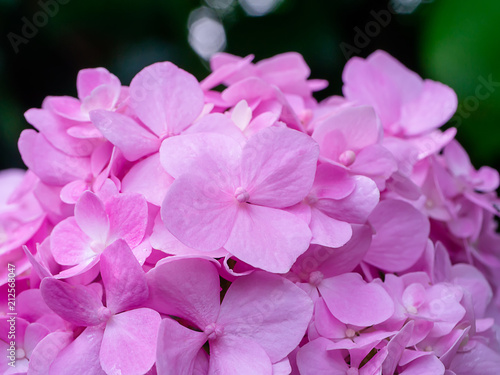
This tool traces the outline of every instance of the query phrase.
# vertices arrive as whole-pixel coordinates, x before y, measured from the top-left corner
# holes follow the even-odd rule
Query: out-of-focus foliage
[[[29,126],[23,118],[24,110],[40,106],[45,95],[76,95],[75,84],[77,71],[86,67],[104,66],[116,74],[125,85],[144,66],[157,61],[169,60],[202,78],[208,73],[208,63],[194,51],[201,42],[203,54],[224,46],[225,51],[239,55],[255,54],[257,60],[287,51],[301,52],[312,69],[312,77],[329,79],[331,86],[318,95],[319,99],[335,94],[341,94],[341,73],[346,61],[346,49],[364,58],[376,49],[383,49],[423,76],[443,81],[456,89],[462,100],[474,94],[480,75],[486,79],[491,74],[500,79],[499,66],[496,61],[500,35],[500,6],[493,0],[474,2],[462,0],[441,0],[433,2],[417,0],[310,0],[132,0],[128,1],[108,0],[0,0],[0,31],[2,40],[0,52],[0,169],[22,165],[17,149],[17,139],[22,129]],[[496,141],[500,133],[495,126],[500,119],[500,90],[494,92],[467,118],[462,119],[459,132],[475,164],[484,163],[500,167]],[[40,13],[48,13],[46,25],[37,28],[36,35],[25,37],[22,31],[27,22],[44,21]],[[12,45],[12,32],[28,41],[18,44],[18,53]]]

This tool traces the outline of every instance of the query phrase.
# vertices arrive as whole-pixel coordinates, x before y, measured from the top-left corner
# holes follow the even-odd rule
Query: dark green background
[[[0,54],[0,169],[22,165],[16,146],[18,135],[27,125],[22,114],[31,107],[39,107],[46,95],[76,95],[75,81],[78,70],[88,67],[104,66],[120,78],[123,84],[128,84],[135,73],[147,65],[156,61],[169,60],[194,74],[201,80],[208,72],[208,64],[193,51],[188,42],[188,17],[193,10],[220,0],[128,0],[64,0],[59,9],[27,44],[21,44],[17,54],[6,36],[10,33],[21,34],[25,16],[30,21],[41,8],[39,1],[0,0],[0,32],[2,40]],[[451,122],[458,127],[460,140],[468,150],[475,165],[488,164],[500,169],[500,88],[494,88],[487,99],[474,99],[482,78],[500,82],[500,2],[496,0],[437,0],[422,2],[412,13],[392,15],[389,24],[383,27],[355,54],[364,57],[377,49],[384,49],[424,77],[442,81],[455,89],[460,99],[463,115]],[[231,6],[225,10],[212,9],[213,15],[223,23],[227,37],[226,51],[238,55],[256,54],[257,60],[287,51],[297,51],[303,54],[311,68],[313,78],[328,78],[331,86],[317,95],[318,99],[341,92],[341,73],[346,60],[340,48],[341,42],[355,47],[356,27],[362,30],[374,19],[373,13],[388,9],[392,5],[387,1],[351,0],[282,0],[272,12],[260,17],[248,16],[237,0],[233,0]]]

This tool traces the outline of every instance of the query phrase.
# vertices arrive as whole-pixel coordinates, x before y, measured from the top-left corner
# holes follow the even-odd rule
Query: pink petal
[[[21,155],[25,164],[44,182],[50,185],[62,186],[74,180],[84,180],[88,176],[90,169],[90,163],[88,158],[71,156],[63,153],[52,146],[43,135],[29,129],[22,131],[18,144]]]
[[[155,362],[158,333],[161,321],[159,313],[150,309],[143,308],[124,312],[120,314],[112,316],[107,323],[102,340],[100,351],[100,362],[103,369],[107,374],[120,374],[141,375],[145,373],[152,367]]]
[[[328,252],[329,256],[325,258],[322,253],[317,254],[317,260],[319,264],[318,270],[323,273],[324,277],[330,277],[353,271],[359,264],[370,247],[372,236],[372,231],[370,227],[366,225],[361,226],[353,226],[353,234],[350,240],[342,247],[335,249],[324,249]]]
[[[233,282],[226,294],[222,303],[217,324],[224,328],[224,336],[235,336],[239,338],[250,339],[264,349],[272,362],[276,362],[289,354],[299,343],[303,337],[313,312],[313,303],[306,293],[285,278],[260,271],[256,271],[250,275],[239,278]]]
[[[297,355],[297,364],[301,375],[344,375],[348,372],[348,367],[342,355],[340,350],[328,350],[331,341],[321,337],[312,341],[301,347]]]
[[[352,227],[346,222],[337,220],[326,215],[319,210],[313,208],[311,211],[311,221],[309,225],[313,236],[311,243],[314,244],[318,244],[333,248],[337,248],[345,244],[352,237]]]
[[[50,374],[71,375],[103,375],[107,374],[102,369],[99,360],[99,353],[104,332],[104,326],[98,326],[96,327],[88,327],[69,345],[62,350],[56,358],[50,368]]]
[[[101,85],[94,89],[91,94],[82,100],[81,110],[85,113],[88,113],[93,110],[102,109],[112,109],[117,101],[120,94],[120,86],[106,85]]]
[[[434,355],[428,355],[416,359],[407,366],[404,369],[400,374],[403,375],[419,375],[423,374],[430,375],[443,375],[445,371],[445,367],[441,361]],[[462,373],[465,374],[473,374],[469,372]],[[480,374],[488,374],[482,372]]]
[[[163,62],[151,65],[145,68],[135,76],[130,85],[130,104],[139,118],[154,132],[160,136],[178,134],[196,119],[202,110],[204,102],[203,93],[195,77],[169,62]]]
[[[453,115],[457,109],[458,101],[457,96],[451,88],[441,83],[430,80],[425,80],[420,95],[414,100],[404,104],[401,111],[401,123],[405,130],[405,135],[414,135],[422,133],[426,131],[435,129],[446,123]]]
[[[78,225],[74,217],[70,217],[57,224],[50,237],[51,249],[52,254],[57,263],[64,265],[75,265],[83,262],[96,256],[96,254],[91,247],[92,239],[83,232]]]
[[[142,304],[148,297],[148,288],[144,272],[131,250],[124,240],[117,240],[104,251],[101,255],[101,275],[106,292],[106,302],[107,306],[112,312],[116,313],[136,307]]]
[[[197,354],[200,350],[207,340],[207,335],[202,332],[194,331],[183,326],[170,318],[162,319],[159,331],[158,338],[158,342],[156,366],[159,375],[189,375],[193,374]]]
[[[110,316],[103,305],[100,296],[92,289],[82,285],[72,285],[62,281],[51,278],[45,278],[42,282],[40,288],[46,304],[55,312],[65,320],[79,326],[95,326],[105,321]]]
[[[235,140],[238,144],[243,145],[246,141],[246,140],[241,131],[231,119],[227,116],[222,114],[216,113],[212,113],[203,117],[193,125],[182,134],[207,133],[215,133],[224,135],[229,137]]]
[[[44,375],[48,374],[51,365],[61,350],[62,350],[71,343],[73,336],[71,332],[52,332],[40,341],[39,343],[34,349],[30,356],[29,369],[29,375]]]
[[[126,241],[128,245],[132,248],[140,244],[144,237],[148,219],[148,210],[147,203],[142,195],[135,193],[124,193],[113,196],[105,202],[106,211],[108,214],[110,225],[109,236],[107,241],[108,245],[118,239],[122,239]]]
[[[69,155],[82,157],[90,155],[93,150],[94,144],[93,142],[87,139],[78,139],[68,133],[69,129],[79,123],[59,117],[50,109],[38,109],[34,108],[27,111],[24,115],[27,121],[43,134],[55,148]],[[53,98],[48,97],[44,103],[45,104],[50,98],[50,106],[53,102]],[[81,117],[81,114],[77,115],[74,115]],[[79,108],[74,110],[79,111]]]
[[[26,329],[24,341],[24,349],[27,357],[30,358],[33,351],[40,341],[50,333],[49,329],[43,325],[38,323],[31,323]]]
[[[207,178],[193,174],[186,174],[176,179],[170,188],[162,204],[161,215],[167,229],[185,245],[200,251],[213,251],[223,247],[229,237],[235,221],[238,207],[236,199],[222,191]]]
[[[117,77],[112,74],[104,68],[93,68],[89,69],[83,69],[79,71],[77,78],[77,86],[78,96],[80,100],[82,100],[91,94],[94,89],[102,85],[109,85],[119,90],[120,88],[120,82]]]
[[[52,111],[58,115],[72,120],[79,121],[88,121],[88,117],[81,110],[81,104],[80,100],[72,97],[66,96],[55,96],[51,97],[47,97],[44,101],[44,108],[48,108]],[[39,130],[43,132],[43,130]]]
[[[204,259],[176,258],[172,260],[158,265],[146,274],[148,282],[150,294],[148,305],[158,311],[167,314],[183,318],[197,325],[202,330],[208,325],[215,322],[218,314],[220,297],[219,276],[216,268],[212,263]]]
[[[162,165],[165,169],[172,177],[177,178],[184,174],[194,170],[199,171],[204,174],[213,174],[211,177],[221,185],[231,185],[232,181],[232,177],[239,173],[239,168],[241,153],[241,146],[232,138],[221,134],[211,133],[193,133],[165,139],[162,143],[160,150],[160,160]]]
[[[242,185],[248,192],[250,196],[249,201],[256,204],[280,208],[291,206],[301,201],[308,193],[312,186],[316,169],[316,165],[319,152],[318,145],[305,134],[287,128],[269,127],[251,137],[243,150],[241,170],[241,176]]]
[[[225,257],[228,254],[226,250],[222,248],[217,250],[208,252],[206,251],[199,251],[185,245],[170,233],[159,216],[155,220],[153,231],[150,238],[150,241],[153,248],[160,250],[168,254],[175,255],[188,255],[209,256],[215,258]]]
[[[373,66],[370,62],[374,55],[381,52],[377,51],[366,60],[356,57],[351,58],[345,66],[342,77],[344,83],[343,90],[344,96],[349,100],[361,105],[372,105],[385,127],[392,124],[398,120],[399,116],[399,110],[402,99],[399,91],[395,83],[399,81],[393,78],[394,71],[389,75]],[[397,65],[402,65],[398,61]],[[400,68],[407,70],[405,67]],[[389,56],[389,59],[394,59]]]
[[[382,366],[382,373],[385,375],[393,375],[397,367],[403,353],[411,337],[413,331],[414,323],[413,321],[410,321],[391,339],[387,345],[388,355]]]
[[[356,152],[370,145],[377,143],[381,134],[381,128],[377,117],[372,107],[362,106],[364,107],[353,107],[347,108],[339,113],[332,116],[323,121],[315,127],[312,137],[318,142],[321,148],[321,155],[333,161],[339,161],[339,158],[342,153],[349,150]]]
[[[260,375],[272,375],[273,373],[271,361],[266,353],[258,344],[251,340],[239,337],[229,336],[225,335],[210,343],[210,360],[209,375],[226,374],[251,375],[259,374]]]
[[[234,225],[230,235],[224,247],[227,251],[250,265],[275,273],[284,273],[288,271],[299,255],[306,251],[311,239],[311,232],[306,223],[294,215],[285,211],[271,208],[248,204],[244,204],[239,207]]]
[[[456,140],[452,140],[444,149],[443,154],[445,158],[447,168],[456,176],[469,176],[474,170],[473,166],[467,153],[463,147]]]
[[[396,272],[404,270],[410,267],[418,260],[425,250],[429,233],[429,222],[425,216],[408,203],[396,200],[384,200],[374,210],[370,216],[369,221],[376,232],[373,238],[372,244],[364,260],[369,263],[384,270],[391,272]]]
[[[380,193],[374,181],[369,178],[362,176],[354,176],[352,179],[355,184],[355,188],[349,195],[342,199],[320,199],[314,206],[329,216],[338,220],[344,221],[355,224],[364,224],[370,214],[379,202],[380,197]]]
[[[132,161],[137,160],[158,150],[160,145],[160,141],[156,135],[150,132],[129,117],[119,113],[102,110],[96,110],[91,112],[90,116],[93,123],[99,130],[106,139],[107,139],[119,149],[127,160]]]
[[[92,239],[101,243],[105,243],[108,235],[109,227],[110,226],[108,216],[106,213],[104,205],[100,199],[95,194],[90,191],[84,192],[75,206],[75,219],[77,224],[84,233]]]
[[[334,316],[343,323],[357,326],[366,327],[383,322],[391,317],[394,312],[394,305],[392,300],[385,290],[380,285],[372,283],[366,283],[359,274],[351,273],[346,274],[324,279],[318,287],[327,305]]]
[[[478,341],[473,349],[459,354],[458,352],[451,364],[450,369],[454,371],[456,375],[497,375],[500,364],[500,355],[495,351],[479,341]]]
[[[319,199],[324,198],[339,200],[346,197],[352,193],[356,187],[356,180],[350,176],[347,170],[336,165],[328,164],[320,164],[317,168],[313,187],[311,191],[311,194]]]

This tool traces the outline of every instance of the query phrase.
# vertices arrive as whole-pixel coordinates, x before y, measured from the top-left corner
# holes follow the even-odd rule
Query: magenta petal
[[[144,308],[124,312],[117,315],[112,316],[107,323],[104,333],[100,350],[100,362],[103,369],[107,374],[118,374],[141,375],[145,373],[153,366],[156,356],[156,350],[158,335],[161,319],[159,313],[150,309]]]
[[[103,375],[107,374],[102,369],[99,360],[99,353],[104,332],[104,326],[88,327],[69,345],[62,350],[56,358],[50,368],[50,374],[67,375]]]
[[[230,236],[224,247],[229,252],[250,265],[275,273],[284,273],[288,271],[299,255],[307,251],[311,238],[311,231],[306,223],[291,213],[277,209],[248,204],[239,206],[235,223]]]
[[[251,203],[278,208],[288,207],[300,202],[309,192],[313,183],[319,151],[318,144],[305,134],[286,128],[271,127],[263,130],[251,137],[243,150],[241,170],[242,185],[249,193]]]
[[[74,217],[70,217],[57,224],[50,237],[51,251],[57,263],[64,265],[76,265],[95,257],[96,253],[91,248],[92,239],[83,232],[78,225]]]
[[[313,310],[313,303],[304,291],[285,278],[260,271],[256,271],[250,275],[236,279],[228,290],[222,303],[217,323],[224,328],[224,334],[249,339],[257,343],[265,350],[271,361],[276,362],[288,355],[301,341],[311,318]]]
[[[102,202],[95,194],[89,191],[84,192],[75,206],[75,219],[77,224],[86,235],[100,243],[105,243],[108,235],[109,227],[109,220],[105,210],[104,204]]]
[[[81,285],[72,285],[62,281],[51,278],[45,278],[42,282],[40,287],[45,303],[55,312],[65,320],[79,326],[95,326],[105,321],[110,316],[103,305],[100,296],[91,288]]]
[[[148,288],[144,272],[141,266],[135,257],[130,248],[124,240],[117,240],[102,253],[100,259],[101,275],[106,292],[106,305],[114,314],[141,305],[148,297]]]
[[[44,182],[50,185],[62,186],[74,180],[83,180],[88,176],[90,169],[90,165],[89,158],[72,156],[66,154],[53,147],[46,139],[43,135],[29,129],[22,131],[18,144],[21,155],[25,164]]]
[[[202,110],[204,102],[203,93],[195,77],[169,62],[161,62],[146,67],[134,77],[130,85],[130,104],[139,118],[154,132],[158,135],[168,135],[178,134],[196,119]]]
[[[352,273],[348,273],[323,280],[318,287],[328,307],[334,316],[343,323],[348,324],[365,327],[381,323],[390,318],[394,312],[394,304],[391,298],[381,285],[371,283],[366,283],[359,274]]]
[[[395,272],[402,271],[412,266],[420,257],[423,253],[426,246],[430,228],[429,221],[424,215],[409,204],[405,202],[397,200],[385,200],[380,203],[370,215],[369,220],[375,231],[371,246],[364,260],[368,263],[390,272]]]
[[[161,321],[158,337],[158,342],[156,366],[159,375],[192,375],[194,368],[197,354],[207,340],[206,333],[194,331],[183,326],[170,318],[166,318]]]
[[[201,329],[214,322],[218,316],[220,296],[219,275],[213,263],[204,259],[176,258],[171,258],[172,260],[158,265],[146,274],[148,282],[150,294],[148,305],[159,312],[183,318],[195,324]]]
[[[238,207],[236,199],[222,191],[207,178],[193,174],[186,174],[176,179],[170,188],[163,202],[161,212],[162,219],[169,231],[185,245],[201,251],[209,251],[218,250],[227,242],[234,224]]]
[[[132,248],[140,244],[144,237],[148,219],[148,210],[147,203],[142,195],[135,193],[126,193],[116,195],[107,200],[105,206],[109,217],[110,225],[109,237],[107,243],[111,243],[118,239],[122,239],[126,241],[128,245]]]
[[[24,340],[24,349],[27,357],[30,358],[33,351],[39,342],[50,333],[49,329],[45,326],[41,324],[37,323],[32,323],[26,328]]]
[[[229,336],[224,335],[210,343],[210,360],[209,375],[227,374],[250,375],[272,375],[273,373],[271,361],[266,353],[258,344],[251,340],[239,337]]]
[[[348,366],[341,354],[341,350],[328,350],[331,341],[321,337],[311,341],[302,347],[301,347],[297,354],[297,364],[301,375],[346,375],[348,368]]]

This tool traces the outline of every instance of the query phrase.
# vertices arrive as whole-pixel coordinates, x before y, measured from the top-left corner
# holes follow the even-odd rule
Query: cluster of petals
[[[211,58],[211,73],[201,81],[168,61],[154,64],[137,73],[128,87],[104,68],[81,70],[77,78],[78,97],[46,97],[40,109],[29,109],[24,117],[35,128],[22,131],[18,148],[28,170],[0,170],[0,260],[15,267],[15,280],[6,265],[1,271],[0,349],[10,352],[11,307],[9,294],[15,281],[16,335],[14,360],[0,363],[2,374],[213,375],[338,375],[496,375],[500,366],[500,236],[497,231],[499,173],[490,167],[475,168],[455,137],[456,128],[440,129],[455,113],[458,98],[449,86],[419,77],[385,52],[379,50],[365,59],[355,57],[348,61],[343,74],[343,94],[318,102],[312,94],[327,87],[326,81],[309,78],[311,71],[299,53],[286,53],[255,63],[252,55],[243,58],[222,53]]]

